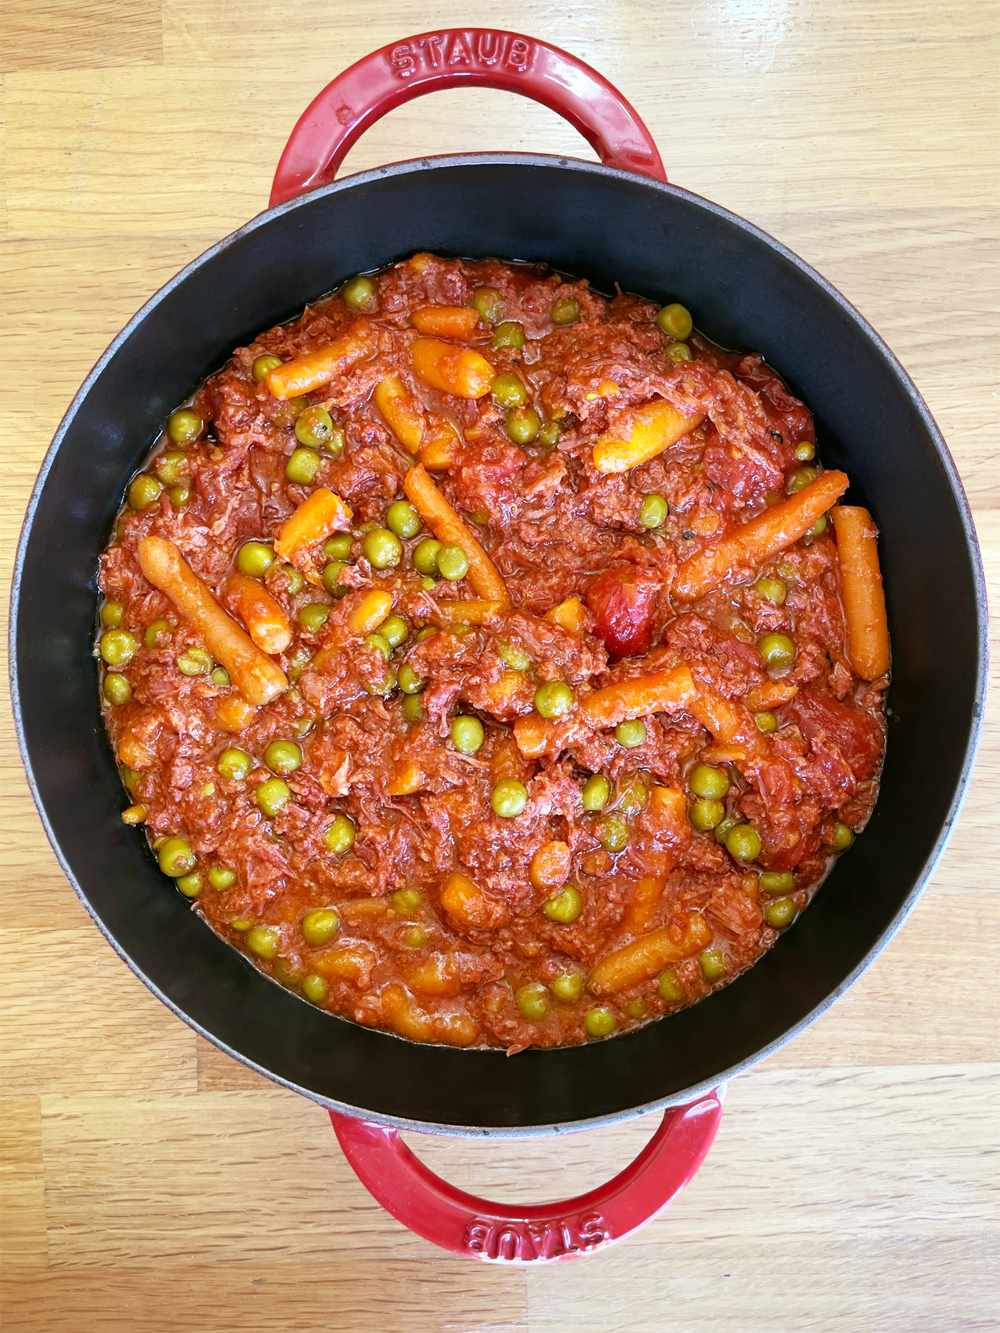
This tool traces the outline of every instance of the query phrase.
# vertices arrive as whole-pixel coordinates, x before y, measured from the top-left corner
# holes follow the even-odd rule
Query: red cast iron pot
[[[269,210],[189,265],[142,309],[109,348],[78,393],[49,451],[28,511],[15,572],[12,630],[12,692],[23,755],[43,823],[67,875],[112,945],[155,994],[201,1034],[249,1066],[327,1106],[348,1159],[377,1200],[418,1233],[452,1250],[495,1261],[545,1262],[594,1250],[624,1236],[654,1215],[696,1172],[718,1125],[722,1081],[775,1050],[823,1011],[873,960],[913,905],[940,854],[958,810],[978,735],[986,671],[986,606],[980,562],[967,505],[946,446],[913,385],[877,335],[834,289],[782,246],[734,215],[666,182],[658,152],[634,110],[605,80],[566,52],[515,33],[475,29],[427,33],[374,53],[335,79],[304,112],[280,160]],[[815,412],[823,461],[852,476],[851,502],[869,506],[879,526],[893,651],[888,750],[878,805],[868,828],[800,920],[754,968],[700,1004],[630,1034],[580,1047],[522,1053],[421,1046],[326,1015],[271,982],[210,931],[158,872],[141,832],[121,824],[122,789],[100,716],[92,645],[98,561],[129,477],[152,445],[167,413],[240,345],[356,273],[381,268],[417,251],[544,261],[607,292],[621,288],[688,304],[704,332],[725,346],[762,351]],[[469,1197],[439,1181],[401,1143],[397,1129],[509,1137],[567,1132],[665,1109],[662,1126],[639,1158],[608,1186],[550,1207],[511,1208]],[[524,93],[563,114],[598,149],[603,166],[548,156],[497,153],[414,160],[333,182],[346,151],[369,124],[409,98],[460,82]]]

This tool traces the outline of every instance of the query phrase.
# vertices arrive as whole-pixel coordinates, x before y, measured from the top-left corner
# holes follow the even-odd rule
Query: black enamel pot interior
[[[41,815],[66,873],[109,940],[146,984],[194,1028],[239,1060],[320,1102],[366,1118],[442,1132],[522,1134],[594,1124],[683,1102],[763,1057],[818,1015],[872,961],[913,904],[939,855],[956,814],[978,733],[985,676],[985,597],[974,532],[953,463],[925,406],[890,352],[845,300],[788,251],[740,219],[678,188],[601,166],[549,157],[497,154],[416,161],[350,177],[265,213],[194,262],[150,301],[116,340],[86,381],[55,437],[29,510],[15,578],[12,668],[22,747]],[[631,1034],[581,1047],[520,1054],[421,1046],[326,1015],[267,979],[205,926],[155,866],[142,831],[122,825],[123,791],[100,717],[93,645],[97,565],[130,475],[149,450],[167,413],[255,333],[287,318],[355,272],[379,269],[418,250],[457,256],[541,260],[610,294],[614,285],[658,299],[683,300],[707,335],[727,347],[761,351],[815,412],[822,461],[852,477],[848,501],[870,507],[878,524],[893,651],[888,748],[879,801],[869,826],[800,919],[751,970],[703,1002]]]

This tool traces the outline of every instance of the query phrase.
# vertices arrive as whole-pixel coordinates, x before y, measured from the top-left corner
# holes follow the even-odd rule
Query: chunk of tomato
[[[654,573],[633,565],[625,565],[607,569],[591,584],[586,597],[588,607],[595,617],[597,634],[604,642],[612,659],[646,653],[650,649],[656,600],[660,589],[660,581]]]
[[[872,772],[882,751],[883,739],[880,725],[874,717],[849,704],[806,686],[784,709],[784,714],[797,724],[808,742],[813,754],[832,754],[840,757],[847,765],[856,780],[861,780]]]

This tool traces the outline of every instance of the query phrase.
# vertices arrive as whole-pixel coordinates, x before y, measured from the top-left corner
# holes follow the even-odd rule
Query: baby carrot
[[[490,558],[465,521],[443,496],[423,466],[418,464],[406,473],[403,484],[406,495],[439,541],[446,545],[457,545],[463,548],[469,560],[468,575],[469,582],[479,598],[502,603],[503,609],[509,609],[511,600],[503,579]]]
[[[656,400],[631,411],[600,437],[594,446],[593,459],[596,470],[605,474],[625,472],[657,455],[695,428],[704,418],[700,415],[686,416],[664,400]]]
[[[330,343],[313,352],[304,354],[273,368],[265,377],[265,383],[273,396],[283,400],[303,395],[346,373],[358,363],[374,354],[377,345],[374,332],[368,320],[358,319],[341,335]]]
[[[681,664],[670,669],[627,680],[623,680],[599,689],[585,698],[581,705],[582,714],[591,727],[598,728],[616,726],[619,722],[661,711],[674,711],[687,705],[697,692],[687,665]]]
[[[462,341],[467,340],[473,336],[479,324],[478,313],[470,307],[429,306],[415,310],[411,316],[413,325],[419,333],[430,337],[452,339]]]
[[[863,680],[875,680],[889,670],[890,654],[885,602],[877,548],[877,530],[868,511],[861,507],[839,506],[832,510],[841,574],[841,592],[847,630],[847,649],[853,668]]]
[[[272,655],[284,651],[291,639],[291,630],[288,620],[279,604],[259,581],[236,570],[232,573],[227,581],[225,592],[226,598],[232,608],[243,622],[255,644],[264,652]]]
[[[331,532],[348,530],[352,516],[352,511],[337,494],[320,486],[302,501],[282,526],[274,543],[275,554],[294,565],[296,553],[303,548],[326,538]]]
[[[429,386],[442,392],[473,400],[483,397],[489,390],[495,377],[493,366],[480,353],[468,348],[460,348],[451,343],[429,338],[419,338],[412,344],[411,355],[413,369]]]
[[[692,910],[676,915],[668,926],[645,935],[605,956],[593,969],[586,985],[594,995],[613,994],[652,978],[671,964],[689,958],[707,948],[713,938],[711,929],[699,911]]]
[[[390,375],[383,378],[375,388],[373,396],[376,407],[396,437],[411,454],[416,454],[424,438],[425,424],[423,407],[397,376]]]

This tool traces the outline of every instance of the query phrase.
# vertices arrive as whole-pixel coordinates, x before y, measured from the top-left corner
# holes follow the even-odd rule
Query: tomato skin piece
[[[586,597],[587,605],[596,620],[596,633],[604,642],[612,659],[645,654],[651,646],[655,606],[661,582],[653,572],[632,565],[626,565],[606,569],[589,587]]]
[[[884,742],[880,725],[873,717],[850,705],[807,686],[784,708],[784,714],[797,724],[814,752],[823,753],[834,747],[837,755],[846,763],[856,780],[860,781],[872,772],[881,755]]]

